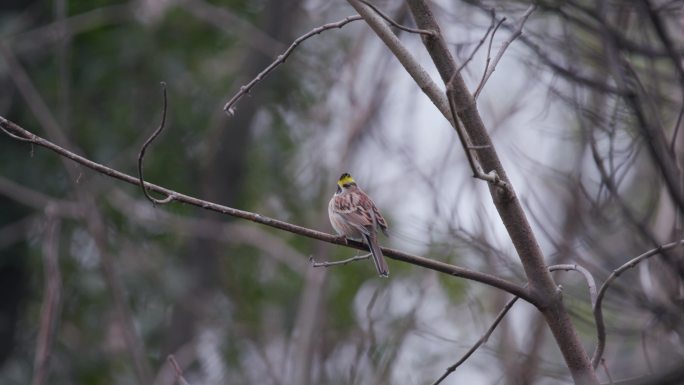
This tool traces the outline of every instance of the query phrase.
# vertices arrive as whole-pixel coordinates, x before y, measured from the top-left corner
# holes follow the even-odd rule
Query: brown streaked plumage
[[[381,229],[387,236],[387,223],[372,200],[358,186],[349,173],[343,173],[337,183],[337,190],[330,201],[328,208],[331,224],[337,233],[351,239],[364,240],[369,246],[377,272],[381,277],[387,277],[389,273],[387,264],[377,241],[377,228]]]

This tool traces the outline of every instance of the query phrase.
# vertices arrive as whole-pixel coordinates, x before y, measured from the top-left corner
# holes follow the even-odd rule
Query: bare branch
[[[453,365],[447,368],[444,374],[431,385],[438,385],[445,379],[463,363],[482,345],[487,342],[493,332],[507,313],[518,299],[518,297],[514,297],[509,301],[499,313],[490,327],[484,335]],[[552,271],[565,270],[563,271],[574,270],[583,274],[587,282],[591,296],[592,304],[594,303],[596,296],[596,284],[590,272],[583,267],[575,264],[563,264],[559,265],[554,265],[549,267],[549,271],[554,272]]]
[[[349,2],[387,46],[392,52],[416,83],[442,114],[455,128],[455,123],[452,119],[447,99],[440,87],[435,83],[427,72],[413,55],[401,42],[388,26],[384,22],[371,8],[358,0],[349,0]]]
[[[482,337],[453,365],[447,368],[444,374],[434,382],[431,385],[438,385],[460,366],[464,362],[482,345],[487,342],[489,338],[508,312],[519,298],[520,297],[514,297],[508,301],[504,307],[499,313],[490,327]]]
[[[679,111],[677,119],[675,125],[673,134],[671,139],[669,148],[670,152],[675,153],[675,146],[676,142],[680,129],[682,121],[682,119],[684,116],[684,102],[683,104]]]
[[[491,57],[491,51],[494,39],[496,32],[502,24],[506,21],[506,17],[503,17],[496,25],[489,39],[485,68],[483,72],[482,77],[474,95],[474,99],[476,99],[485,83],[490,67]]]
[[[170,364],[173,368],[175,373],[176,379],[180,385],[189,385],[188,381],[184,378],[182,369],[181,368],[175,358],[173,354],[170,354],[167,359]]]
[[[293,42],[283,54],[279,55],[275,61],[273,62],[248,83],[242,86],[239,90],[225,105],[223,109],[230,116],[234,115],[235,111],[234,106],[242,97],[249,93],[252,88],[272,72],[275,68],[284,63],[289,56],[297,47],[300,43],[309,38],[330,29],[341,28],[351,22],[362,19],[360,15],[351,15],[340,21],[326,24],[315,28],[293,41]]]
[[[490,66],[489,65],[489,53],[487,59],[487,65],[483,77],[474,94],[474,99],[477,99],[481,91],[495,70],[497,65],[512,42],[522,35],[522,30],[527,20],[537,7],[533,4],[527,9],[520,22],[517,28],[506,41],[503,42],[501,47]],[[497,29],[505,21],[504,17],[497,26]],[[493,41],[493,39],[496,28],[491,38]],[[491,39],[490,41],[490,49],[491,47]]]
[[[561,264],[559,265],[554,265],[549,267],[549,271],[554,271],[561,270],[566,271],[573,270],[581,273],[584,277],[586,281],[589,290],[592,307],[596,302],[597,294],[597,290],[595,281],[593,275],[585,268],[579,265],[575,264]]]
[[[332,266],[345,265],[355,261],[368,259],[372,254],[363,254],[365,255],[360,255],[349,258],[344,260],[338,261],[330,261],[316,262],[312,256],[310,256],[309,260],[314,268],[317,267],[328,267]]]
[[[80,218],[83,214],[83,210],[82,206],[75,202],[63,200],[46,195],[40,192],[21,185],[7,178],[0,176],[0,195],[3,195],[19,203],[38,210],[44,210],[49,206],[52,213],[58,216],[73,218]]]
[[[167,110],[167,99],[166,84],[165,82],[161,82],[163,97],[163,108],[161,122],[157,129],[152,134],[144,143],[141,148],[138,157],[138,166],[139,184],[146,198],[151,201],[153,205],[158,204],[162,205],[170,202],[173,200],[173,196],[169,195],[162,199],[155,199],[148,193],[144,185],[143,170],[143,162],[146,149],[156,138],[162,131],[165,126]]]
[[[609,380],[609,384],[612,385],[614,384],[612,377],[608,368],[605,362],[605,359],[602,358],[601,361],[601,365],[603,368]]]
[[[436,32],[428,30],[417,29],[404,26],[400,24],[395,21],[376,6],[370,2],[365,0],[359,0],[363,3],[375,11],[378,15],[384,19],[393,26],[401,30],[412,33],[420,34],[428,36],[434,36]]]
[[[173,196],[173,200],[223,214],[251,221],[310,238],[330,243],[367,251],[367,246],[361,242],[343,239],[338,236],[299,226],[251,212],[228,207],[180,193],[148,182],[144,182],[145,189],[158,193]],[[471,270],[389,248],[381,248],[384,255],[390,258],[444,273],[453,276],[469,279],[495,287],[515,295],[536,306],[540,304],[540,299],[522,286],[496,276]],[[46,148],[66,158],[107,176],[135,185],[139,185],[139,179],[90,160],[67,150],[49,141],[26,130],[0,115],[0,126],[3,130],[39,146]]]
[[[464,67],[474,58],[474,56],[479,50],[487,39],[487,38],[494,28],[498,27],[496,23],[495,11],[493,9],[491,10],[492,18],[491,23],[483,37],[480,40],[469,56],[467,58],[458,68],[455,72],[461,72]]]
[[[592,359],[592,364],[595,369],[601,361],[606,342],[606,338],[605,327],[602,310],[602,302],[606,292],[610,286],[621,274],[637,265],[647,259],[659,254],[663,251],[684,245],[684,239],[659,246],[642,254],[637,257],[632,259],[613,271],[603,284],[599,290],[593,310],[596,324],[598,331],[598,343]]]
[[[575,382],[583,384],[598,384],[598,379],[588,359],[586,352],[579,339],[574,326],[562,300],[562,295],[550,274],[544,262],[544,256],[513,188],[510,183],[486,128],[477,109],[476,103],[459,73],[446,43],[439,31],[439,26],[433,13],[425,0],[407,0],[408,4],[419,28],[436,30],[437,34],[435,38],[424,38],[423,41],[443,81],[452,84],[453,89],[451,101],[472,145],[487,146],[476,154],[484,172],[507,183],[507,187],[490,188],[491,198],[515,248],[530,285],[530,291],[541,294],[545,301],[544,306],[539,308],[554,337]]]
[[[644,360],[649,371],[649,374],[653,375],[655,372],[654,370],[652,361],[648,352],[646,337],[647,339],[647,331],[649,330],[648,325],[645,326],[648,326],[644,328],[641,333],[641,345],[642,351],[644,355]]]
[[[447,90],[446,92],[453,121],[456,123],[455,128],[467,159],[474,177],[486,181],[502,189],[502,196],[510,196],[512,192],[508,184],[499,177],[495,170],[491,170],[489,173],[485,174],[478,160],[475,150],[482,149],[490,149],[492,144],[480,145],[473,145],[464,127],[459,121],[459,113],[462,109],[457,101],[457,91],[454,84],[460,72],[456,71],[447,85]]]
[[[48,382],[49,365],[53,342],[56,331],[56,325],[59,315],[61,304],[62,282],[58,259],[60,223],[48,207],[47,212],[48,217],[46,222],[43,246],[44,280],[45,284],[43,302],[41,306],[40,327],[37,338],[37,343],[34,360],[34,368],[32,385],[42,385]]]

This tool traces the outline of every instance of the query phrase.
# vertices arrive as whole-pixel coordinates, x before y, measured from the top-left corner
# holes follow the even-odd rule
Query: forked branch
[[[507,183],[499,177],[495,170],[485,174],[479,162],[476,151],[480,149],[489,148],[485,146],[473,144],[465,129],[459,119],[460,107],[456,100],[456,95],[457,91],[454,85],[454,79],[460,74],[456,71],[446,86],[446,92],[453,121],[454,121],[456,131],[474,177],[488,182],[500,188],[505,196],[512,193]]]

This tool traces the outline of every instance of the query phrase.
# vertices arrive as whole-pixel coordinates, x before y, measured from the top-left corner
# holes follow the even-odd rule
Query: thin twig
[[[229,116],[233,116],[235,112],[234,105],[244,96],[249,93],[253,87],[267,76],[278,66],[284,63],[289,56],[297,47],[300,43],[309,38],[330,29],[341,28],[349,23],[357,20],[361,20],[361,16],[357,15],[351,15],[337,22],[329,23],[315,28],[293,41],[293,42],[284,53],[278,56],[275,60],[248,83],[242,86],[239,90],[225,105],[223,109]]]
[[[676,155],[675,150],[675,148],[677,137],[679,133],[682,121],[682,119],[684,115],[684,104],[683,104],[679,111],[678,117],[674,128],[674,132],[671,139],[669,148],[670,152],[671,152]]]
[[[549,266],[549,271],[554,271],[561,270],[566,271],[573,270],[581,273],[584,277],[586,281],[589,290],[591,303],[593,307],[596,302],[597,294],[597,289],[595,281],[593,276],[587,269],[582,266],[575,264],[561,264],[557,265]]]
[[[167,357],[168,361],[173,368],[175,373],[176,379],[180,385],[189,385],[188,381],[184,378],[182,369],[176,360],[173,354],[172,354]]]
[[[344,260],[338,261],[330,261],[316,262],[312,256],[310,256],[309,260],[314,268],[319,267],[324,267],[326,268],[332,266],[345,265],[355,261],[368,259],[372,254],[366,254],[364,255],[360,255],[349,258]]]
[[[490,327],[484,335],[454,364],[447,368],[444,374],[434,382],[431,385],[438,385],[460,366],[464,362],[482,345],[487,342],[491,335],[514,304],[520,297],[514,297],[508,301],[504,307],[499,313]]]
[[[459,107],[456,100],[457,92],[455,89],[454,82],[458,75],[458,72],[454,72],[454,74],[450,80],[446,85],[446,92],[453,121],[456,122],[454,126],[467,159],[473,173],[473,177],[486,181],[499,187],[503,193],[503,197],[512,195],[509,185],[499,177],[497,173],[493,170],[488,173],[484,173],[476,155],[475,150],[485,148],[490,148],[490,145],[476,145],[472,144],[470,139],[462,124],[459,121]]]
[[[251,212],[237,209],[189,196],[148,182],[144,182],[145,188],[153,192],[168,195],[173,195],[175,201],[258,223],[274,228],[329,243],[353,248],[364,251],[368,251],[366,243],[345,239],[340,237],[275,219]],[[448,275],[469,279],[495,287],[517,296],[536,306],[540,304],[540,299],[521,285],[490,274],[480,272],[411,254],[394,249],[381,247],[383,254],[390,258],[444,273]],[[31,143],[48,149],[64,157],[104,175],[138,186],[139,178],[126,174],[93,161],[72,152],[26,130],[20,126],[0,116],[0,128],[14,135],[27,140]]]
[[[476,46],[466,60],[460,65],[456,71],[457,73],[461,71],[474,57],[474,56],[484,43],[492,30],[494,29],[496,20],[495,13],[494,9],[491,10],[492,16],[491,23],[487,30],[485,34],[480,40]]]
[[[606,342],[606,338],[605,327],[602,310],[602,302],[606,292],[612,283],[623,273],[627,270],[633,268],[645,260],[666,250],[684,245],[684,239],[659,246],[642,254],[637,257],[632,259],[613,271],[603,284],[599,290],[593,311],[598,334],[598,338],[597,346],[592,359],[592,364],[595,369],[601,361]]]
[[[492,62],[491,66],[487,66],[485,73],[473,96],[477,101],[479,94],[484,87],[488,80],[495,70],[500,60],[511,43],[520,36],[522,35],[522,30],[527,20],[536,8],[536,5],[531,5],[526,11],[521,20],[517,28],[506,41],[503,42],[499,51]]]
[[[431,385],[438,385],[452,373],[459,366],[464,362],[482,345],[487,342],[488,339],[504,317],[518,299],[518,296],[511,299],[499,313],[493,323],[484,335],[454,364],[446,369],[445,373],[438,379]],[[558,265],[549,266],[549,271],[566,270],[574,270],[582,273],[586,280],[588,285],[593,304],[596,297],[596,284],[590,272],[580,265],[572,264],[562,264]]]
[[[603,368],[609,380],[609,384],[612,385],[614,384],[612,377],[608,368],[605,362],[605,359],[602,358],[601,361],[601,365]]]
[[[491,58],[491,52],[494,38],[496,33],[499,28],[507,19],[506,17],[503,17],[496,25],[489,39],[489,41],[485,66],[482,77],[474,94],[474,98],[476,101],[480,91],[484,85],[488,73],[490,68]]]
[[[646,326],[641,332],[641,345],[644,356],[644,360],[649,371],[649,374],[653,375],[655,373],[651,359],[649,353],[648,353],[646,337],[647,339],[647,332],[650,328],[650,325],[646,325]],[[649,324],[652,323],[652,319],[649,323]]]
[[[144,143],[142,146],[138,156],[138,166],[139,184],[146,198],[151,201],[153,205],[158,204],[162,205],[171,202],[173,199],[173,195],[168,195],[162,199],[154,199],[148,192],[144,185],[143,170],[143,162],[146,149],[156,138],[163,130],[165,126],[167,111],[167,100],[166,83],[161,81],[161,85],[163,96],[163,108],[161,122],[157,129],[152,134]]]
[[[435,32],[433,31],[421,29],[407,27],[400,24],[395,21],[376,6],[368,1],[366,0],[358,0],[360,1],[372,9],[381,17],[393,26],[399,29],[407,32],[425,35],[430,36],[435,36]]]
[[[32,385],[42,385],[48,383],[49,366],[53,343],[56,331],[56,324],[59,318],[62,288],[62,282],[58,259],[60,223],[51,211],[50,205],[46,209],[48,217],[46,222],[43,246],[44,280],[45,284],[43,302],[41,306],[40,327],[38,332],[37,343],[34,360],[34,369],[32,381]]]

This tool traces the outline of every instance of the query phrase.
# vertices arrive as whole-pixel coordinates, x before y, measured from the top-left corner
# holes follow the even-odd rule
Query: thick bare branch
[[[442,114],[455,127],[455,123],[452,119],[447,99],[443,91],[432,79],[427,72],[413,55],[402,43],[380,16],[379,16],[368,6],[358,0],[349,0],[349,2],[393,53],[412,78]]]
[[[585,384],[598,384],[598,378],[580,341],[562,301],[562,297],[544,263],[544,257],[514,190],[509,181],[477,109],[476,104],[457,68],[431,9],[424,0],[408,0],[408,4],[419,28],[436,31],[436,35],[431,37],[423,37],[423,41],[443,81],[450,84],[453,91],[453,109],[462,123],[471,142],[464,147],[471,145],[478,146],[477,156],[485,175],[490,175],[507,184],[507,188],[503,189],[492,183],[490,189],[493,201],[521,261],[530,285],[530,291],[535,292],[546,301],[540,309],[556,340],[572,376],[576,383]],[[392,51],[396,51],[397,41],[380,36]],[[374,21],[359,11],[364,18],[378,32]],[[348,0],[358,10],[357,1]]]

